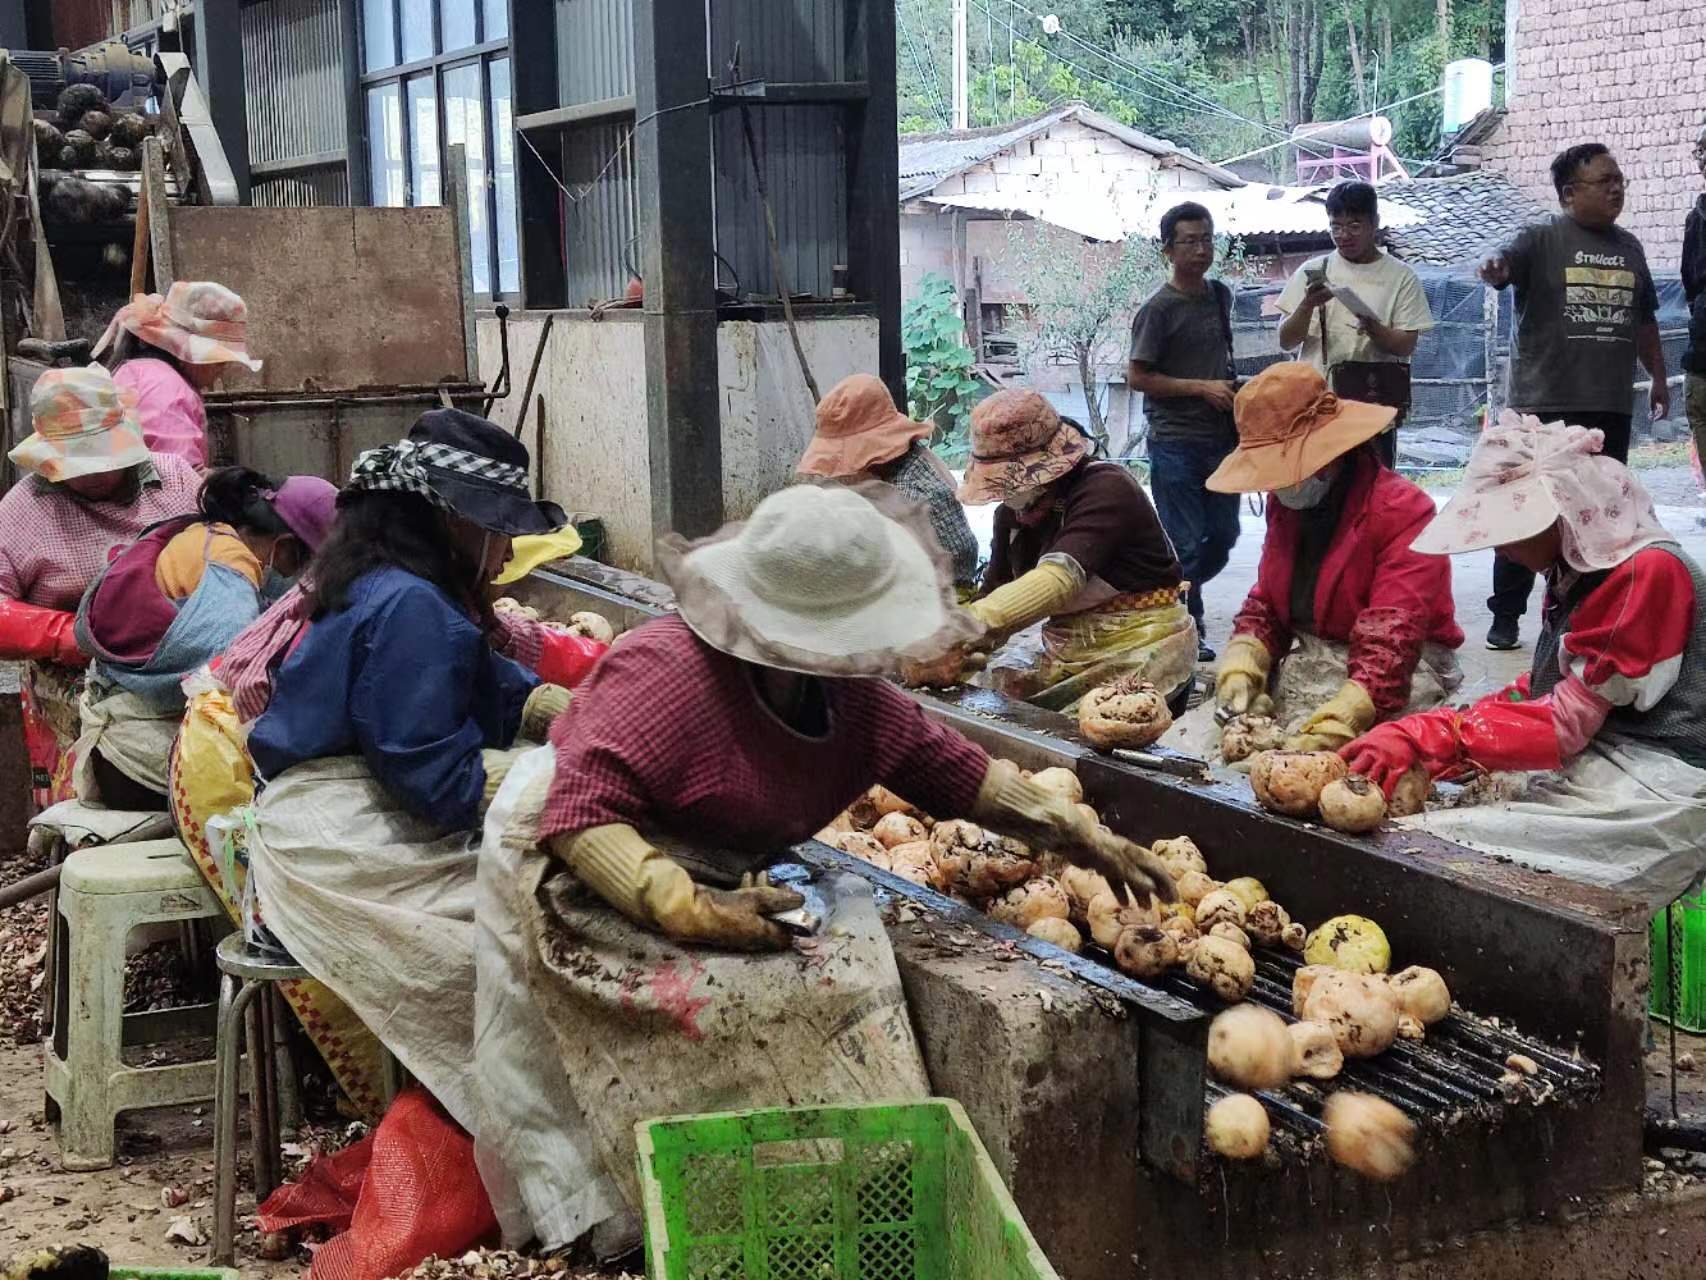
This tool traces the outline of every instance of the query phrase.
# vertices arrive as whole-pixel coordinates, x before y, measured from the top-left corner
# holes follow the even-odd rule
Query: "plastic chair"
[[[292,1100],[281,1097],[281,1084],[293,1086],[294,1074],[288,1063],[288,1051],[273,1035],[274,984],[311,976],[287,955],[251,945],[239,931],[228,935],[216,947],[216,962],[221,974],[216,1046],[217,1080],[215,1099],[215,1228],[210,1258],[214,1266],[232,1266],[234,1257],[238,1109],[239,1021],[244,1020],[251,1073],[250,1101],[252,1166],[257,1204],[264,1200],[281,1181],[281,1112],[293,1109]],[[283,1063],[274,1050],[283,1050]]]
[[[45,1046],[45,1087],[52,1109],[58,1110],[61,1159],[66,1170],[83,1171],[109,1167],[114,1163],[116,1115],[128,1110],[193,1103],[214,1096],[214,1061],[203,1060],[151,1067],[127,1067],[121,1054],[125,1044],[151,1043],[180,1034],[197,1017],[198,1009],[130,1014],[123,1013],[126,940],[135,927],[152,923],[224,918],[223,908],[179,840],[169,839],[79,848],[66,857],[56,907],[65,932],[65,964],[52,1037]]]

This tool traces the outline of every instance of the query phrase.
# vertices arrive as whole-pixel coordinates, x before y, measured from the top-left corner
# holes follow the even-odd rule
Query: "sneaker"
[[[1197,659],[1198,663],[1208,663],[1216,661],[1217,657],[1216,651],[1209,647],[1205,641],[1199,639],[1199,645]]]
[[[1489,650],[1502,651],[1514,650],[1520,646],[1518,618],[1495,616],[1486,637],[1486,646]]]

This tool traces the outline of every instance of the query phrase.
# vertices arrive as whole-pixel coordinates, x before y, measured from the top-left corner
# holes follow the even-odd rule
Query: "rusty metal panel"
[[[310,384],[322,389],[407,386],[469,377],[452,211],[441,208],[381,209],[284,209],[184,207],[173,211],[169,220],[178,279],[216,279],[239,292],[248,304],[251,350],[266,363],[260,375],[234,374],[230,390],[294,391]]]
[[[51,9],[52,36],[55,46],[73,49],[101,42],[122,32],[123,26],[114,27],[114,7],[110,0],[54,0]]]
[[[255,0],[240,10],[250,162],[261,165],[302,159],[345,150],[347,141],[342,30],[337,0]]]
[[[634,93],[633,0],[556,0],[558,105],[571,106],[629,96]]]

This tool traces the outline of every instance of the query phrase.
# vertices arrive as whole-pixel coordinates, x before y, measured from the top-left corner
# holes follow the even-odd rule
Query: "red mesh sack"
[[[333,1154],[315,1156],[298,1182],[285,1184],[275,1189],[258,1211],[258,1220],[262,1231],[270,1233],[306,1226],[326,1226],[333,1234],[348,1229],[372,1158],[375,1135],[371,1135]]]
[[[397,1097],[372,1135],[357,1147],[370,1147],[351,1211],[343,1218],[349,1227],[315,1253],[309,1280],[385,1280],[433,1255],[456,1255],[496,1235],[496,1218],[475,1166],[472,1137],[455,1124],[426,1090],[411,1086]],[[280,1188],[261,1209],[260,1226],[268,1232],[304,1222],[283,1219],[280,1197],[309,1183],[309,1176],[293,1188]],[[330,1172],[318,1185],[317,1206],[327,1206],[335,1199],[324,1190],[347,1185]],[[337,1172],[347,1175],[355,1159]],[[334,1217],[313,1219],[335,1225]],[[324,1159],[328,1164],[349,1151]]]

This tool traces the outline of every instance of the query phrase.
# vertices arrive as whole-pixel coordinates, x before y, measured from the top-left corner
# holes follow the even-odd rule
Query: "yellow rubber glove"
[[[1228,643],[1215,677],[1215,695],[1218,706],[1234,715],[1249,713],[1259,700],[1265,696],[1273,658],[1258,638],[1248,634],[1237,634]]]
[[[1116,885],[1123,881],[1141,894],[1153,894],[1165,901],[1173,901],[1177,893],[1165,865],[1144,847],[1115,834],[1094,821],[1064,797],[1025,778],[1011,761],[992,760],[974,804],[972,817],[995,830],[1013,836],[1039,849],[1052,849],[1072,861],[1101,873]]]
[[[1080,591],[1080,585],[1064,565],[1046,561],[967,607],[989,631],[1006,633],[1019,629],[1054,613],[1065,606]]]
[[[684,868],[648,843],[631,825],[611,824],[553,837],[549,846],[592,890],[629,919],[679,941],[702,943],[749,951],[786,949],[791,942],[787,931],[766,917],[804,905],[802,897],[793,891],[764,884],[736,890],[714,890],[696,884]]]
[[[572,691],[558,684],[541,683],[532,690],[524,704],[519,733],[519,737],[540,743],[547,741],[549,729],[554,720],[566,710],[572,699]]]
[[[1301,725],[1298,733],[1287,739],[1285,749],[1296,751],[1337,751],[1373,727],[1376,719],[1376,710],[1369,696],[1360,684],[1347,680],[1336,694],[1319,708]]]

